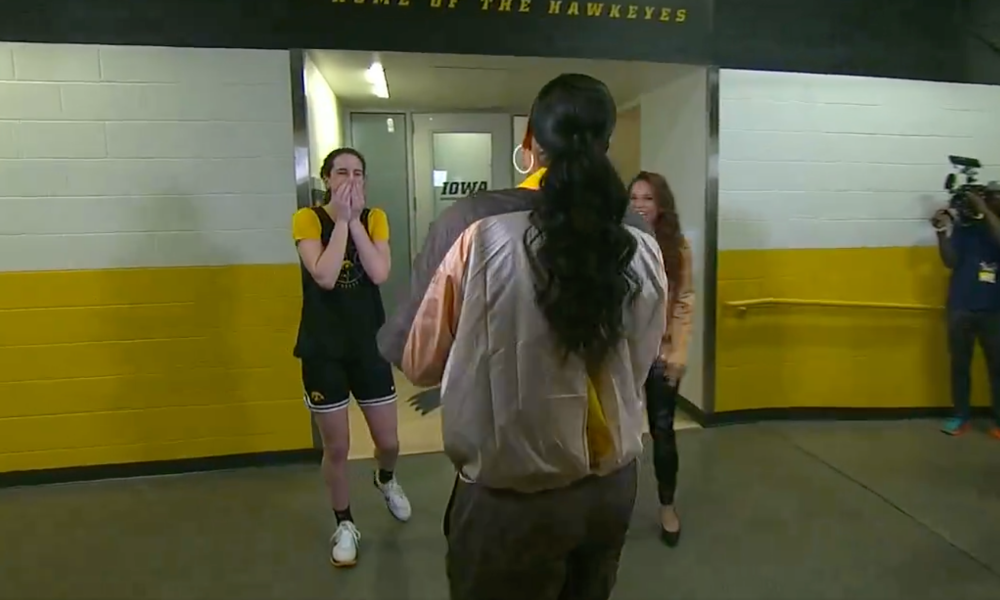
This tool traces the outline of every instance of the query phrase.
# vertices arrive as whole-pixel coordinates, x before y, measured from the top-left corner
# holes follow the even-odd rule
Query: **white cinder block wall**
[[[640,98],[641,122],[641,169],[661,173],[667,179],[675,197],[683,231],[692,247],[693,255],[693,275],[696,298],[694,329],[688,352],[689,360],[687,374],[682,383],[681,394],[698,407],[703,405],[702,357],[704,337],[704,314],[706,309],[702,303],[704,296],[704,238],[705,216],[706,158],[708,136],[706,73],[704,68],[682,67],[677,78],[668,84]]]
[[[332,90],[329,84],[309,55],[307,54],[304,62],[305,88],[308,111],[308,123],[310,154],[310,175],[318,189],[322,189],[319,171],[325,157],[333,150],[342,146],[344,139],[344,125],[342,121],[341,108],[337,97]]]
[[[825,248],[931,245],[936,242],[926,220],[947,198],[941,187],[949,169],[948,154],[979,158],[984,164],[981,180],[1000,178],[1000,87],[823,75],[723,70],[720,77],[720,249]]]
[[[284,51],[93,46],[4,43],[0,45],[0,271],[295,262],[294,248],[288,241],[288,219],[295,206],[288,54]]]

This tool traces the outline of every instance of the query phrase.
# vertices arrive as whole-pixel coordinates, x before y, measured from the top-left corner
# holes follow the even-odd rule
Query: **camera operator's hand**
[[[936,212],[930,220],[933,227],[937,230],[945,230],[954,220],[951,212],[947,209],[941,209]]]

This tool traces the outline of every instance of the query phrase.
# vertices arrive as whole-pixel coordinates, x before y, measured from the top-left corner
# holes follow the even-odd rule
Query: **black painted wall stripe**
[[[0,0],[0,40],[11,41],[259,48],[300,48],[592,58],[700,64],[734,68],[828,73],[976,83],[1000,84],[1000,57],[988,46],[1000,44],[1000,2],[985,0],[634,0],[625,3],[596,0],[472,0],[97,0]],[[659,19],[662,10],[672,11],[666,21]]]

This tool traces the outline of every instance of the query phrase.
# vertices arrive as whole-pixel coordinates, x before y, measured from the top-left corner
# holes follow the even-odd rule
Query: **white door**
[[[508,114],[415,114],[413,118],[413,156],[416,197],[414,202],[415,244],[417,249],[421,248],[431,223],[441,211],[456,200],[482,189],[506,189],[514,186],[512,159],[513,150],[512,133],[512,117]]]

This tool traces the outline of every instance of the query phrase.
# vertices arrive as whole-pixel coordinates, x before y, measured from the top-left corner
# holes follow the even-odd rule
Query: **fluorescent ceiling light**
[[[372,93],[379,98],[389,98],[389,92],[384,70],[381,63],[376,59],[366,71],[365,76],[366,80],[372,85]]]

